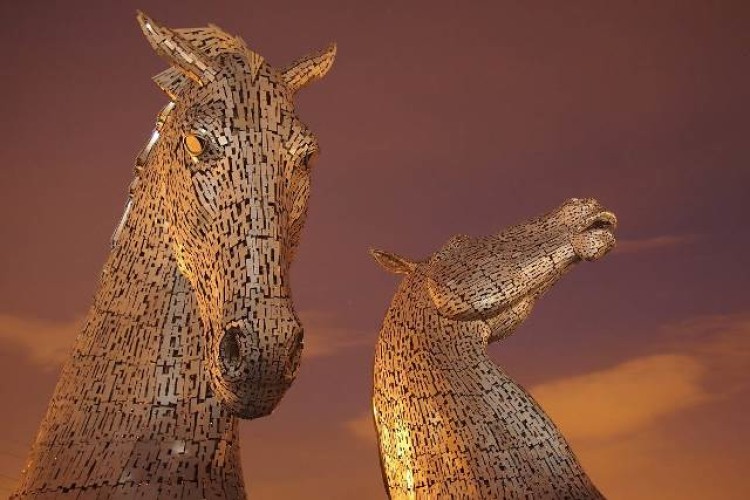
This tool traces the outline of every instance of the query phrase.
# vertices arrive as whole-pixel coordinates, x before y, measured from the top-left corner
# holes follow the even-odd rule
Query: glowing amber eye
[[[184,145],[189,154],[195,157],[200,156],[204,152],[205,148],[205,140],[198,136],[191,134],[187,134],[184,138]]]

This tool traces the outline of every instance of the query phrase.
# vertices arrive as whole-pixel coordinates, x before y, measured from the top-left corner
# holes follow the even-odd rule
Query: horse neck
[[[376,352],[376,372],[392,375],[413,371],[432,373],[440,381],[450,381],[452,371],[460,370],[467,373],[480,362],[487,359],[484,328],[480,322],[459,322],[440,316],[426,291],[425,278],[418,269],[401,283],[384,321],[378,340]]]
[[[144,492],[160,483],[160,496],[169,496],[170,486],[177,481],[180,492],[193,488],[209,498],[214,493],[232,496],[243,494],[237,439],[237,420],[228,414],[213,395],[203,357],[205,345],[195,297],[188,282],[179,272],[161,216],[161,200],[156,186],[145,186],[133,199],[102,273],[100,286],[71,356],[64,367],[47,413],[41,427],[18,493],[19,498],[40,491],[72,491],[84,487],[128,495]]]
[[[458,322],[440,316],[424,292],[413,294],[413,289],[424,290],[423,286],[403,287],[397,295],[385,320],[376,348],[373,399],[383,470],[393,498],[410,498],[417,487],[428,496],[449,496],[456,492],[451,485],[462,484],[471,497],[497,496],[503,487],[521,494],[531,488],[540,498],[565,492],[576,498],[598,498],[598,493],[584,472],[558,429],[532,397],[489,358],[481,330],[486,327],[479,322]]]
[[[140,327],[169,327],[166,316],[170,309],[170,301],[176,293],[185,293],[189,288],[180,274],[169,244],[169,237],[162,215],[162,202],[156,193],[144,192],[130,200],[121,227],[113,239],[113,247],[105,264],[90,316],[113,315],[131,320]]]

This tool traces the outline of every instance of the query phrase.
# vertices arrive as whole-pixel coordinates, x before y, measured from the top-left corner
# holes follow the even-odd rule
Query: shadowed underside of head
[[[272,67],[240,38],[226,33],[215,25],[185,29],[168,29],[139,11],[138,20],[149,45],[171,65],[153,78],[172,101],[157,130],[158,141],[148,149],[133,191],[134,202],[156,196],[158,209],[181,273],[187,278],[195,292],[207,338],[204,356],[216,395],[237,416],[251,418],[270,414],[294,379],[302,351],[303,330],[293,306],[289,284],[289,269],[306,217],[312,162],[318,151],[317,138],[297,116],[292,98],[299,89],[325,75],[332,66],[336,51],[335,44],[280,69]],[[150,183],[159,187],[150,190],[138,185]]]

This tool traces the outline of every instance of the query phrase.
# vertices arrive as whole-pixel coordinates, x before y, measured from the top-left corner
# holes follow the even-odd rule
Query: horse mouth
[[[601,211],[588,217],[580,227],[579,231],[580,233],[598,230],[607,230],[613,233],[617,226],[617,218],[614,213],[607,211]]]
[[[570,241],[574,251],[578,258],[588,261],[596,260],[600,258],[610,251],[615,246],[615,230],[617,226],[617,219],[613,212],[602,210],[588,216],[570,237]]]

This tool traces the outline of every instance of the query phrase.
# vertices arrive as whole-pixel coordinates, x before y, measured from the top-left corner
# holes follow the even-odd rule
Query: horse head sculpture
[[[305,58],[280,71],[270,66],[262,57],[248,49],[242,40],[228,35],[215,26],[201,29],[169,30],[139,12],[138,20],[151,46],[172,65],[154,79],[174,101],[158,132],[160,138],[146,160],[141,174],[162,188],[161,213],[179,268],[195,291],[207,337],[204,354],[214,388],[224,404],[240,417],[250,418],[270,413],[294,378],[302,351],[303,330],[293,308],[288,271],[306,218],[310,169],[318,148],[316,138],[294,113],[294,92],[327,72],[333,63],[335,47]]]
[[[296,375],[303,346],[303,328],[294,310],[288,273],[306,218],[312,164],[318,149],[316,138],[295,114],[294,93],[312,81],[324,76],[334,62],[335,46],[303,58],[280,70],[271,66],[240,39],[212,26],[190,29],[168,29],[140,12],[137,19],[149,43],[170,65],[153,79],[171,100],[159,115],[151,139],[138,157],[125,212],[115,231],[96,297],[59,380],[14,498],[102,497],[141,498],[244,498],[238,439],[238,419],[266,416],[277,406]]]
[[[585,474],[558,429],[532,397],[506,375],[487,355],[486,344],[508,336],[528,317],[536,300],[578,262],[595,260],[605,255],[615,244],[616,217],[593,199],[570,199],[554,211],[488,237],[455,236],[426,260],[415,262],[388,252],[373,250],[373,256],[388,271],[406,275],[393,300],[381,329],[375,356],[373,405],[386,488],[392,498],[513,498],[530,495],[535,498],[600,498],[600,494]]]

